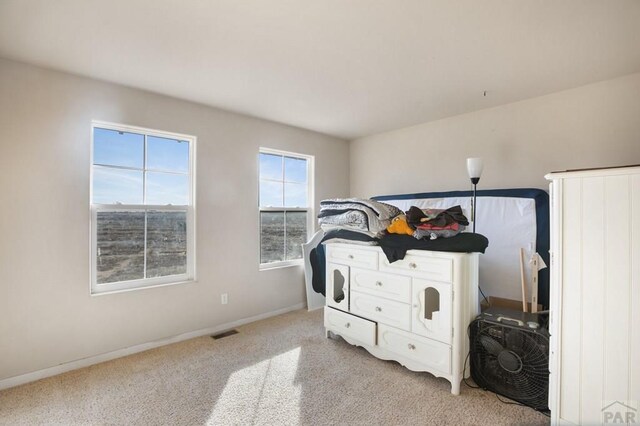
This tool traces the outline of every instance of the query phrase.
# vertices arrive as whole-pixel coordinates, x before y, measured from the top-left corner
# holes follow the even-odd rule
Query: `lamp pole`
[[[472,214],[473,229],[473,233],[477,232],[476,231],[476,226],[477,194],[477,185],[479,182],[483,169],[483,162],[482,158],[467,158],[467,168],[469,177],[473,186]]]
[[[480,178],[479,177],[470,178],[473,185],[473,197],[472,210],[473,232],[474,234],[476,231],[476,213],[477,191],[477,182],[478,184]]]

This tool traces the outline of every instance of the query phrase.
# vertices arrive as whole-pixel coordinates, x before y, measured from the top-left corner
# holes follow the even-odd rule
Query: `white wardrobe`
[[[552,173],[545,177],[551,181],[551,317],[550,404],[552,424],[598,424],[620,418],[640,422],[640,166],[631,167]]]

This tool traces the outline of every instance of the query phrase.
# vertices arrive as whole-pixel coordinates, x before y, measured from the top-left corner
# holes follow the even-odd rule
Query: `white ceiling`
[[[350,139],[527,98],[640,71],[640,0],[627,0],[195,0],[0,0],[0,56],[136,87]]]

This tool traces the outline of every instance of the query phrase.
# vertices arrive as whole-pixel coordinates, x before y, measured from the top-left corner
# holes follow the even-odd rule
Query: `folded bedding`
[[[392,218],[402,213],[402,211],[391,205],[373,200],[354,198],[349,198],[345,199],[330,199],[321,201],[320,205],[321,207],[318,215],[319,223],[323,229],[327,226],[361,230],[370,232],[374,234],[385,230],[390,223]]]
[[[369,230],[369,221],[367,216],[364,212],[357,210],[348,210],[341,213],[325,215],[321,216],[323,214],[322,210],[318,216],[320,225],[346,226],[367,231]]]
[[[378,237],[379,233],[375,232],[371,232],[354,226],[348,225],[339,225],[321,224],[320,227],[325,233],[342,230],[350,232],[360,233],[372,238]]]
[[[321,201],[320,205],[321,207],[321,211],[327,209],[352,209],[355,205],[371,210],[380,220],[389,220],[403,212],[396,207],[392,205],[378,201],[369,199],[350,198],[342,199],[338,198],[336,199],[329,199]]]

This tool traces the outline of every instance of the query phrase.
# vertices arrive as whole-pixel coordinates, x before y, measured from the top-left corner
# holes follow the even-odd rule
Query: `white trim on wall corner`
[[[17,376],[12,377],[0,380],[0,390],[6,389],[50,377],[70,371],[86,367],[163,346],[195,338],[214,334],[257,321],[301,309],[305,307],[306,303],[302,302],[288,307],[246,318],[241,319],[209,328],[194,331],[163,339],[137,345],[94,356],[68,362],[55,366]]]

